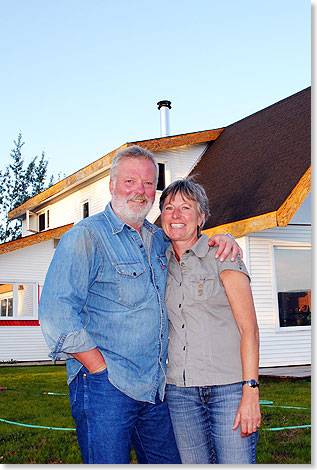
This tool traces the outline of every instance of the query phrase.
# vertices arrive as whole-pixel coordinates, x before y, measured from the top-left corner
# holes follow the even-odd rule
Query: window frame
[[[0,279],[0,284],[7,284],[13,286],[13,291],[12,295],[13,301],[13,316],[0,316],[0,325],[2,321],[3,322],[13,321],[15,322],[32,321],[32,320],[37,321],[38,319],[38,307],[40,292],[40,288],[38,283],[33,281],[18,281],[6,280]],[[33,297],[32,301],[33,305],[32,304],[33,315],[28,315],[18,316],[18,291],[20,285],[27,286],[33,286]]]
[[[30,232],[36,233],[40,233],[50,229],[50,206],[49,206],[44,209],[36,213],[28,210],[26,210],[26,230]],[[44,228],[40,230],[40,217],[44,215]]]
[[[88,198],[80,202],[80,216],[79,220],[83,220],[88,217],[90,216],[91,212],[91,206],[90,201]],[[84,217],[84,205],[87,204],[88,204],[88,216],[86,217]]]
[[[305,250],[309,249],[311,252],[311,243],[290,241],[275,240],[271,242],[271,254],[273,273],[273,293],[274,297],[273,302],[273,309],[275,312],[274,319],[275,317],[275,331],[278,333],[289,333],[292,331],[298,332],[299,331],[311,330],[311,325],[297,325],[282,327],[280,326],[278,297],[277,278],[276,266],[275,257],[275,247],[280,247],[291,250],[293,249],[296,250],[301,249]]]
[[[164,165],[164,173],[165,185],[164,189],[158,189],[156,186],[156,194],[161,195],[163,191],[171,182],[171,167],[170,162],[169,160],[159,159],[157,156],[157,163],[163,165]]]

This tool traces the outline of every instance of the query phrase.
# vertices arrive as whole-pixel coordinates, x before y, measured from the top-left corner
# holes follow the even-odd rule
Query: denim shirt
[[[165,252],[168,245],[164,238],[162,230],[145,220],[142,230],[143,240],[137,231],[125,223],[115,215],[109,202],[104,212],[83,220],[63,235],[58,245],[47,274],[39,305],[39,317],[43,333],[51,352],[52,361],[67,359],[68,384],[73,380],[83,365],[72,357],[71,353],[87,351],[97,347],[102,354],[107,365],[109,379],[114,386],[133,399],[154,403],[156,394],[163,400],[166,380],[166,367],[168,336],[168,323],[164,299],[167,270],[167,261]]]

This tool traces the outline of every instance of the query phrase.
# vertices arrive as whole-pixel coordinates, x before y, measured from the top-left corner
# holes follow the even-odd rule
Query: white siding
[[[249,236],[249,248],[251,283],[252,289],[260,332],[260,367],[274,366],[308,364],[311,363],[311,327],[306,327],[278,328],[278,317],[272,251],[272,241],[280,242],[284,241],[300,243],[310,243],[310,227],[302,226],[290,226],[271,229],[256,233]]]
[[[54,240],[49,241],[0,255],[0,282],[18,282],[22,284],[25,282],[33,282],[43,287],[46,273],[54,253]],[[49,351],[41,331],[40,326],[4,326],[0,324],[0,361],[7,361],[13,359],[19,361],[49,360],[48,355]]]
[[[45,207],[50,211],[50,229],[72,223],[77,223],[81,218],[81,203],[85,201],[89,201],[89,214],[93,215],[104,210],[111,197],[109,190],[109,176],[103,176],[98,181],[88,182],[80,186],[80,189],[73,190],[58,198]],[[164,151],[154,152],[159,162],[165,163],[166,167],[166,182],[167,186],[171,182],[188,174],[206,148],[207,144],[196,144],[174,148]],[[159,214],[159,210],[158,205],[161,192],[158,191],[154,205],[148,217],[151,222],[155,221]],[[22,227],[23,237],[32,234],[26,230],[26,220],[23,220]]]
[[[70,223],[77,223],[81,218],[81,203],[88,201],[89,203],[89,212],[91,216],[103,210],[110,199],[109,186],[109,176],[106,176],[81,188],[73,192],[66,193],[64,197],[59,198],[48,206],[50,211],[50,229],[69,224]],[[30,235],[31,232],[27,232],[26,227],[26,222],[24,219],[23,224],[23,236]]]
[[[165,163],[166,167],[166,186],[173,181],[184,177],[188,175],[193,167],[204,152],[207,146],[206,142],[201,144],[196,144],[174,148],[163,151],[154,152],[158,162]],[[159,205],[159,199],[162,192],[157,191],[155,202],[147,218],[150,222],[154,222],[160,214]]]

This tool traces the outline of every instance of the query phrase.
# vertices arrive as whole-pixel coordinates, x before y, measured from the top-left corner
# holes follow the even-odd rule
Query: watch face
[[[258,385],[257,381],[253,379],[250,381],[250,385],[252,388],[256,388]]]

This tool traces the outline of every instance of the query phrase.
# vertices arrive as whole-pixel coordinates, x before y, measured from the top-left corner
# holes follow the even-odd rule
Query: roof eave
[[[209,130],[185,134],[176,135],[140,141],[126,143],[120,147],[116,149],[80,170],[64,179],[35,196],[29,199],[24,203],[8,213],[8,219],[9,221],[22,216],[26,213],[26,210],[33,210],[41,204],[58,194],[66,191],[93,175],[109,169],[113,159],[118,152],[123,149],[133,145],[137,145],[144,147],[153,152],[171,148],[216,140],[224,128]]]
[[[67,225],[48,230],[38,233],[31,235],[15,240],[1,244],[0,245],[0,255],[6,253],[14,251],[23,248],[41,243],[53,239],[58,239],[75,224],[72,223]]]
[[[293,217],[311,190],[311,165],[301,178],[290,194],[278,209],[278,210],[267,213],[246,219],[213,227],[204,231],[209,237],[221,233],[229,233],[237,238],[260,231],[276,227],[286,227]]]

